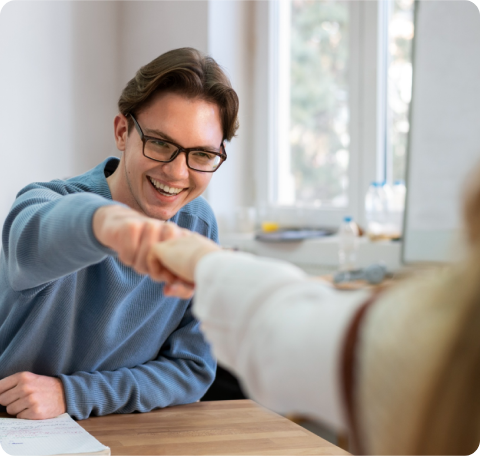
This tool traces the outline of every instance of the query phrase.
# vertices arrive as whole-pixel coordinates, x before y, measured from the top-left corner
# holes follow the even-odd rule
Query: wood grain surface
[[[201,402],[158,410],[148,413],[138,413],[122,415],[110,415],[102,417],[93,417],[78,423],[105,445],[110,447],[113,455],[217,455],[251,454],[264,455],[347,455],[348,453],[285,418],[263,408],[250,400]]]
[[[91,418],[77,422],[103,444],[110,447],[112,455],[236,455],[244,454],[263,455],[348,455],[351,454],[330,443],[289,420],[262,407],[250,400],[199,402],[186,405],[171,407],[147,413],[117,414]],[[5,413],[0,413],[0,417],[13,418]]]

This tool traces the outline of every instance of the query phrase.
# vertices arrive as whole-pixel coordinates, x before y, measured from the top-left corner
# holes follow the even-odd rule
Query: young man
[[[86,419],[90,414],[129,413],[196,401],[204,394],[215,376],[215,362],[190,310],[191,301],[164,296],[163,287],[146,276],[146,257],[153,243],[168,238],[171,226],[164,221],[171,220],[180,226],[217,240],[217,226],[211,209],[201,197],[213,174],[226,158],[224,143],[233,137],[237,128],[238,99],[227,78],[215,61],[193,49],[185,48],[168,52],[140,69],[124,90],[119,101],[119,112],[114,121],[115,140],[122,159],[110,158],[83,175],[66,180],[32,184],[21,190],[4,224],[0,270],[0,404],[7,412],[20,418],[47,419],[66,412],[78,419]]]

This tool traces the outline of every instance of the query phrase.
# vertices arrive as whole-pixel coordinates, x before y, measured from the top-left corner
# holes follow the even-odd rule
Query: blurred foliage
[[[409,107],[411,99],[412,79],[412,45],[414,33],[414,24],[413,20],[414,10],[414,0],[393,0],[389,34],[389,56],[390,60],[388,74],[388,98],[389,110],[387,119],[389,131],[389,148],[386,152],[392,155],[392,180],[404,180],[406,169],[406,155],[408,143],[409,123]]]
[[[348,109],[348,64],[349,52],[348,43],[349,13],[347,4],[333,1],[303,0],[292,0],[291,5],[291,127],[290,134],[292,171],[294,175],[296,191],[295,199],[297,203],[345,205],[347,203],[349,134],[348,129],[349,114]]]

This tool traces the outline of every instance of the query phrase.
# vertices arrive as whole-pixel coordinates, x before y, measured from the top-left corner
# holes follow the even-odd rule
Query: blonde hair
[[[451,344],[443,359],[438,375],[432,381],[429,397],[426,397],[422,409],[423,414],[422,423],[414,447],[415,454],[471,454],[478,448],[480,441],[480,168],[477,168],[470,178],[465,197],[464,210],[465,230],[469,244],[468,258],[459,268],[454,281],[448,289],[444,289],[444,299],[459,307],[459,319],[451,338]]]
[[[417,435],[412,443],[412,454],[471,454],[478,448],[480,441],[480,242],[473,245],[470,257],[448,283],[451,287],[443,287],[443,300],[458,308],[457,321],[450,335],[450,341],[441,361],[436,376],[432,378],[429,391],[420,407],[420,424]]]
[[[476,178],[470,186],[465,199],[465,218],[469,250],[466,258],[460,263],[423,273],[389,290],[368,311],[359,333],[358,376],[354,407],[356,411],[360,449],[368,454],[471,454],[477,449],[480,441],[480,201],[480,179]],[[480,174],[480,167],[475,176]]]

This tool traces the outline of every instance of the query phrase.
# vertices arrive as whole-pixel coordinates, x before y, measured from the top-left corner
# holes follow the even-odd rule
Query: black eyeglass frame
[[[130,113],[129,115],[132,119],[143,145],[142,150],[142,154],[147,158],[154,161],[162,163],[168,163],[174,161],[181,152],[185,152],[186,156],[186,163],[188,168],[198,172],[212,173],[216,172],[227,158],[227,156],[223,142],[220,145],[220,149],[224,152],[220,153],[203,148],[198,147],[194,148],[184,148],[174,142],[157,137],[148,136],[144,134],[139,124],[134,115]],[[189,163],[189,153],[198,151],[205,152],[219,156],[221,161],[215,170],[209,171],[203,170],[199,170],[190,166]],[[175,146],[177,149],[173,154],[169,160],[163,161],[152,158],[145,154],[145,145],[148,140],[160,140],[168,144]]]

